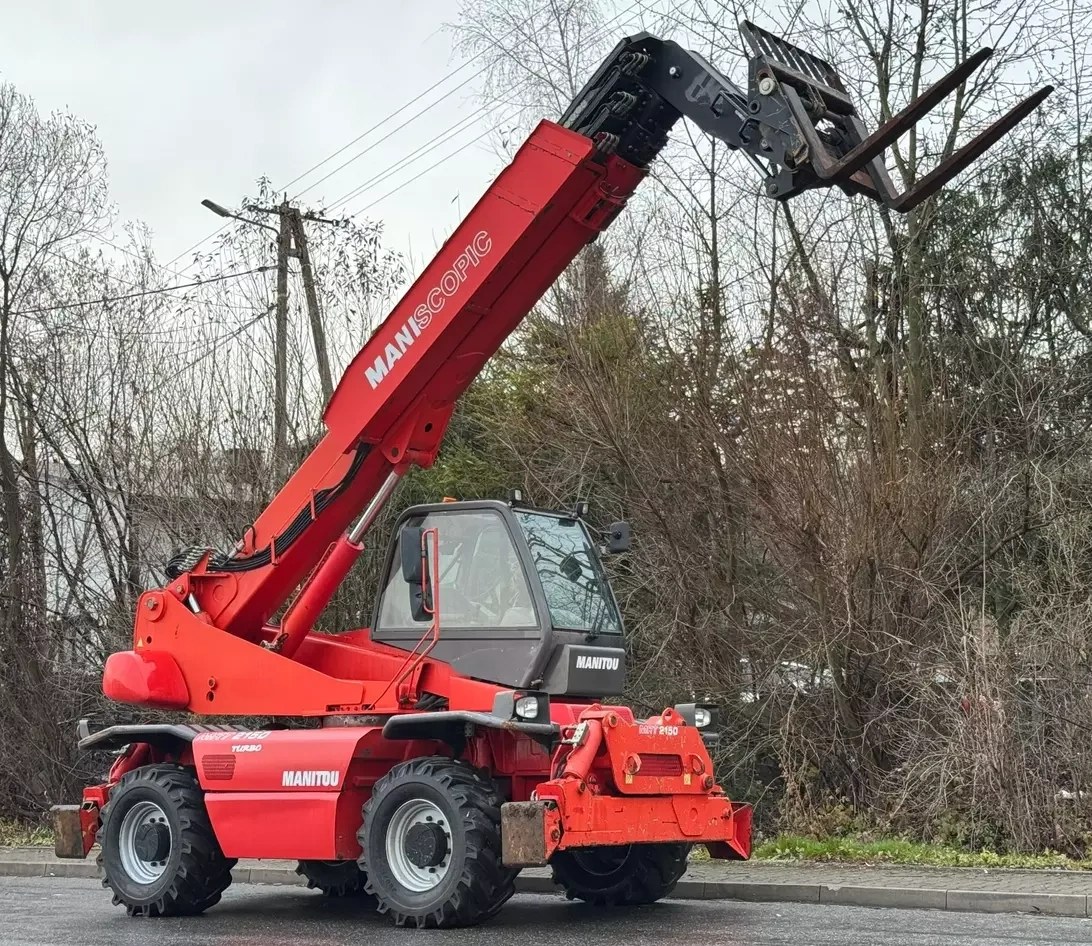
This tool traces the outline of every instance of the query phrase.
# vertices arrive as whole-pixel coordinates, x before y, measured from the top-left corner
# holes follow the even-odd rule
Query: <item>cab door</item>
[[[440,636],[430,656],[447,664],[464,676],[513,687],[530,686],[549,619],[519,554],[510,518],[500,503],[459,504],[411,508],[398,523],[399,530],[406,525],[437,529],[439,540],[439,594]],[[388,555],[382,594],[378,600],[371,635],[374,640],[409,651],[413,650],[430,625],[412,620],[409,590],[402,576],[396,534]]]

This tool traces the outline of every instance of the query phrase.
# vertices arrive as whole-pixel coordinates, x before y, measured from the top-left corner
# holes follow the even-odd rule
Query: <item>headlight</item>
[[[709,704],[686,703],[676,705],[673,709],[683,717],[687,724],[699,729],[710,730],[717,730],[719,723],[719,714],[715,705]]]
[[[494,699],[492,715],[502,720],[510,721],[514,720],[546,724],[550,724],[550,699],[547,693],[524,690],[508,690],[497,693]]]
[[[538,697],[534,696],[524,696],[515,701],[515,715],[523,719],[534,719],[538,717],[539,713],[539,704]]]

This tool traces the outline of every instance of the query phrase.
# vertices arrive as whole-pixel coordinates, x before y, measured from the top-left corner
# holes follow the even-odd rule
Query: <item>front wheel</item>
[[[113,890],[114,905],[125,905],[128,915],[148,917],[198,914],[218,902],[231,881],[231,868],[237,863],[223,855],[210,823],[199,784],[190,770],[176,765],[148,765],[127,773],[113,790],[105,808],[99,838],[104,876],[103,885]]]
[[[390,913],[398,926],[449,928],[475,925],[493,916],[513,894],[515,872],[501,863],[500,826],[501,796],[492,778],[466,763],[442,757],[426,757],[397,765],[376,783],[363,811],[363,825],[358,836],[362,849],[361,866],[367,877],[367,891],[376,896],[380,912]]]
[[[626,846],[603,846],[559,851],[550,859],[555,884],[561,886],[569,899],[580,899],[599,906],[620,906],[650,904],[670,895],[685,872],[690,844],[634,844]]]

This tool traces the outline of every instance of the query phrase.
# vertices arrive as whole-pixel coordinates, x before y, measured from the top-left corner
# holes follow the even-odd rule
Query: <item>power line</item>
[[[108,335],[112,339],[122,339],[145,338],[174,335],[182,332],[191,333],[206,326],[199,322],[195,324],[178,324],[159,329],[128,329],[122,330],[115,324],[102,327],[85,324],[37,324],[26,327],[22,330],[24,337],[33,340],[47,336],[53,333],[93,335],[99,339]],[[272,311],[271,306],[263,310],[253,309],[259,319]]]
[[[134,289],[139,287],[139,283],[122,277],[115,272],[102,270],[86,262],[66,256],[54,250],[47,249],[43,251],[55,259],[101,276],[109,278]],[[179,278],[184,278],[181,273],[169,270],[152,260],[142,256],[114,243],[95,233],[89,233],[88,236],[116,250],[141,262],[145,262],[157,269]],[[220,306],[234,311],[251,313],[261,311],[253,306],[238,305],[230,302],[219,302]],[[158,291],[181,302],[188,301],[182,296],[171,295],[170,287]],[[207,279],[203,282],[209,282],[213,279]]]
[[[285,186],[285,190],[331,160],[402,112],[484,55],[484,49],[428,88],[373,125],[355,138],[292,180]],[[446,136],[460,121],[443,132],[397,161],[382,172],[337,200],[333,207],[339,206],[388,177],[392,173],[409,165],[455,135]],[[460,153],[500,127],[501,122],[434,164],[406,182],[390,191],[382,197],[350,215],[355,216],[429,173],[446,160]],[[401,130],[454,93],[489,70],[487,65],[393,130],[392,135]],[[648,13],[641,0],[636,1],[606,22],[603,27],[590,41],[595,42],[605,37],[614,25],[637,10],[643,13]],[[321,183],[376,146],[376,142],[295,195],[294,199]],[[171,266],[182,257],[227,228],[226,223],[185,250],[165,265]],[[501,37],[501,41],[514,35],[520,27],[516,26]],[[533,15],[525,23],[531,23]]]
[[[273,310],[273,305],[266,310],[225,335],[220,336],[213,340],[215,344],[205,344],[201,346],[204,350],[202,354],[193,359],[165,378],[153,387],[142,392],[144,394],[153,393],[161,389],[167,384],[188,371],[197,364],[219,351],[222,344],[235,338],[259,322],[268,312]]]
[[[143,256],[96,233],[88,233],[91,238],[139,262],[145,263],[153,268],[176,278],[185,278],[184,274],[154,260],[149,257]],[[234,311],[249,312],[261,311],[252,306],[239,305],[229,302],[220,302],[219,305]],[[115,274],[111,274],[113,278],[124,284],[135,287],[138,285]],[[84,264],[66,257],[58,257],[76,265],[91,269]],[[174,297],[183,302],[183,297]]]
[[[168,267],[172,266],[181,258],[227,229],[230,224],[225,223],[209,234],[205,237],[199,240],[170,260],[165,266]]]
[[[303,194],[324,182],[387,140],[383,139],[374,142],[322,177],[294,195],[291,200],[295,201]],[[390,132],[391,137],[408,125],[478,77],[485,70],[483,69],[447,92],[443,96],[409,118]]]
[[[274,266],[262,266],[244,272],[223,274],[205,279],[199,279],[192,282],[116,296],[91,299],[14,311],[12,315],[24,315],[77,308],[89,305],[121,301],[148,296],[167,294],[178,290],[200,286],[273,270]]]
[[[483,49],[468,59],[413,99],[406,103],[333,153],[285,185],[285,190],[337,156],[377,129],[482,57],[487,50]],[[485,66],[465,80],[390,133],[391,136],[424,113],[430,110],[451,95],[488,71],[489,66]],[[498,42],[503,42],[517,33],[522,26],[531,26],[535,14],[533,12],[524,22],[517,25],[499,38]],[[322,182],[366,152],[362,152],[347,162],[298,193],[293,199]]]
[[[488,128],[473,139],[440,159],[422,171],[393,188],[383,195],[355,211],[348,216],[356,216],[363,213],[372,207],[423,177],[442,164],[500,128],[505,122],[501,121],[492,127]]]
[[[444,142],[439,140],[456,125],[453,125],[417,150],[422,152],[407,162],[408,155],[335,202],[331,209],[341,205],[347,200],[359,195],[397,171],[420,159]],[[405,187],[417,181],[448,160],[454,157],[492,133],[498,130],[506,123],[504,119],[430,166],[389,191],[381,197],[350,213],[349,217],[354,217],[369,209]],[[648,12],[640,0],[636,0],[632,4],[603,24],[602,28],[588,40],[593,43],[605,38],[617,23],[637,10],[642,14]],[[531,83],[528,78],[519,88],[525,88]],[[495,113],[500,106],[494,106],[489,113]],[[457,132],[444,140],[449,140],[460,132]]]
[[[139,287],[139,283],[122,277],[115,272],[102,270],[86,262],[69,257],[52,250],[45,250],[48,255],[60,261],[80,268],[84,270],[116,281],[124,285],[135,289]],[[218,304],[233,311],[252,312],[260,311],[253,306],[243,306],[226,302],[222,302]],[[184,297],[171,294],[170,287],[158,291],[181,302],[187,301]],[[122,249],[107,241],[98,239],[117,249]],[[137,255],[130,252],[128,255],[141,259]],[[171,272],[173,276],[181,276],[181,274]],[[208,278],[205,282],[213,281]]]
[[[137,288],[139,284],[122,278],[115,273],[107,273],[84,261],[70,258],[52,249],[36,247],[49,256],[60,261],[80,268],[91,273],[113,279],[132,288]],[[77,307],[81,305],[113,301],[115,296],[86,302],[65,304],[52,307],[41,307],[24,310],[14,310],[11,315],[30,314]],[[125,337],[168,335],[190,326],[174,326],[168,329],[148,330],[130,330],[124,333]],[[185,297],[172,295],[170,290],[178,287],[169,287],[161,289],[142,291],[130,295],[115,298],[132,298],[160,293],[181,302],[186,302]],[[234,311],[258,312],[262,316],[269,310],[260,310],[253,307],[242,307],[222,302],[221,305]],[[51,326],[40,325],[29,327],[30,334],[37,330],[46,333],[50,331]],[[70,333],[73,326],[53,327]],[[83,326],[82,330],[99,334],[99,330]],[[219,278],[199,281],[203,283],[219,281]],[[223,277],[241,276],[247,274],[239,273]],[[114,246],[109,241],[101,240],[109,245]]]
[[[289,182],[282,190],[287,189],[340,154],[399,114],[449,79],[473,60],[468,60],[463,66],[439,80],[423,92],[376,123],[348,143]],[[291,199],[296,200],[300,196],[320,184],[387,140],[389,136],[381,141],[376,141],[318,180],[295,194]],[[483,73],[484,69],[467,79],[425,108],[416,113],[392,131],[389,135],[394,135]],[[227,228],[230,224],[224,224],[183,251],[165,265],[170,266],[183,257]]]
[[[440,145],[464,131],[479,119],[480,115],[471,115],[459,120],[401,159],[340,197],[326,207],[327,211],[335,210],[373,185],[399,170],[403,169],[426,155]]]
[[[93,239],[121,253],[171,275],[180,278],[182,274],[169,269],[164,265],[130,250],[96,233],[90,233],[89,236]]]
[[[483,49],[437,81],[413,98],[371,126],[352,140],[299,175],[284,186],[284,191],[330,161],[361,140],[397,116],[469,66],[485,54]],[[180,253],[166,264],[167,268],[174,265],[177,261],[224,230],[229,224],[224,224]],[[403,128],[422,114],[457,90],[463,87],[486,72],[489,67],[483,67],[479,71],[427,108],[418,113],[398,128],[392,134]],[[502,36],[500,42],[516,34],[522,26],[532,24],[533,14],[522,23],[514,27]],[[320,181],[299,192],[296,196],[305,192]],[[632,5],[638,6],[639,2]]]
[[[456,69],[435,82],[428,88],[387,116],[363,132],[355,138],[286,184],[285,190],[342,153],[350,147],[355,144],[431,92],[469,65],[483,53],[479,53],[472,59],[468,60]],[[467,80],[455,89],[462,88]],[[424,112],[419,112],[415,117],[419,117]],[[440,99],[432,105],[437,104],[444,99]],[[476,78],[481,72],[470,78]],[[296,197],[305,191],[300,191]],[[309,185],[308,189],[316,185]],[[450,91],[444,98],[451,94]]]
[[[88,263],[65,256],[52,250],[45,250],[47,254],[58,260],[96,274],[112,278],[119,282],[132,288],[136,288],[139,284],[123,278],[114,273],[108,273],[95,267]],[[181,300],[182,297],[175,297]]]

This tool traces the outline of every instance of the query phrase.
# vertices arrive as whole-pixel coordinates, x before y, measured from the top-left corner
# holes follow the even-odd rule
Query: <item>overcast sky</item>
[[[0,77],[35,99],[42,111],[65,108],[97,126],[110,164],[111,193],[121,220],[142,220],[153,228],[157,258],[164,263],[216,229],[217,219],[199,204],[203,197],[234,206],[264,173],[280,188],[461,65],[443,23],[455,20],[459,0],[218,0],[171,3],[123,0],[0,0]],[[292,195],[374,142],[375,148],[300,198],[331,203],[384,170],[465,116],[470,123],[462,132],[389,179],[378,182],[343,207],[353,213],[472,140],[496,122],[473,101],[473,82],[403,129],[392,133],[400,122],[477,71],[473,63],[433,93],[288,191]],[[487,140],[481,140],[366,212],[385,221],[391,246],[427,260],[501,167]]]

